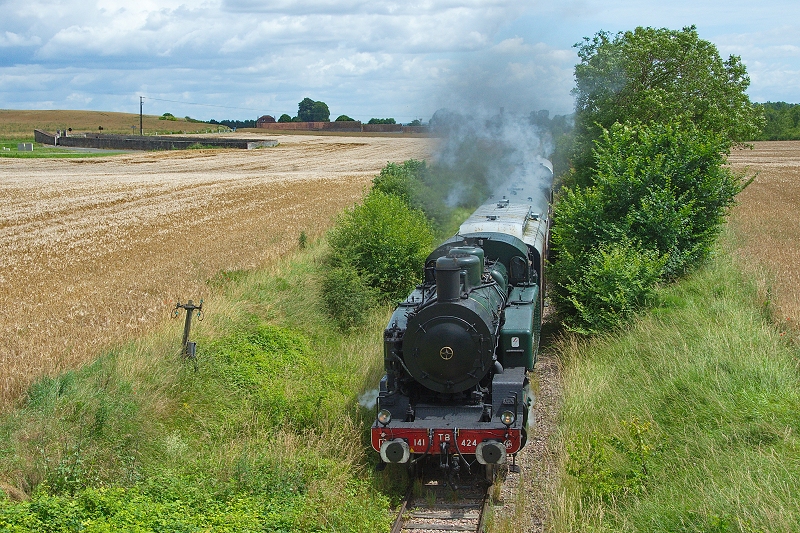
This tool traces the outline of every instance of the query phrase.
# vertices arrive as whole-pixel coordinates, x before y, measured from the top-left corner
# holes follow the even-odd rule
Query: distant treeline
[[[762,104],[756,104],[762,108],[766,119],[766,125],[761,134],[756,140],[800,140],[800,104],[792,104],[784,102],[767,102]]]
[[[217,121],[213,119],[207,121],[211,124],[217,124],[226,126],[232,129],[241,128],[256,128],[256,120],[225,120]]]

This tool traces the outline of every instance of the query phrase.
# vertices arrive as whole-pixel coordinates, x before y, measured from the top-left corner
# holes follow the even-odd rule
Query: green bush
[[[437,236],[441,238],[448,238],[457,230],[460,223],[478,206],[490,196],[490,189],[487,176],[492,172],[486,163],[480,164],[472,159],[463,162],[459,160],[450,166],[444,165],[428,166],[425,161],[406,160],[402,164],[388,163],[373,181],[373,189],[402,199],[410,208],[420,210],[424,213]]]
[[[374,190],[365,198],[363,203],[343,212],[328,237],[332,249],[330,262],[333,267],[328,272],[331,277],[339,265],[351,265],[365,284],[377,290],[382,298],[396,300],[405,297],[413,286],[420,281],[425,259],[433,243],[433,234],[429,224],[422,212],[409,208],[402,198]]]
[[[342,261],[330,266],[322,280],[323,298],[329,313],[334,319],[342,330],[347,330],[364,325],[371,309],[375,307],[379,300],[379,292],[374,288],[369,286],[350,263]]]
[[[594,151],[594,184],[587,187],[563,187],[556,206],[552,238],[555,261],[550,270],[554,288],[554,297],[568,324],[577,329],[595,331],[618,323],[642,303],[647,293],[659,279],[673,279],[699,263],[707,257],[736,195],[741,189],[741,180],[724,166],[728,143],[718,135],[698,130],[691,122],[634,126],[617,124],[603,134]]]
[[[394,163],[387,163],[378,176],[373,179],[373,190],[396,196],[402,199],[411,208],[423,209],[419,201],[424,184],[421,177],[427,169],[425,161],[419,161],[411,159],[400,164]]]
[[[666,259],[651,251],[643,251],[628,242],[624,242],[604,244],[576,261],[560,263],[559,279],[563,284],[563,290],[557,293],[559,309],[570,308],[572,313],[564,317],[565,325],[575,331],[590,333],[615,328],[633,315],[651,296]],[[562,271],[568,264],[571,268],[571,272]]]

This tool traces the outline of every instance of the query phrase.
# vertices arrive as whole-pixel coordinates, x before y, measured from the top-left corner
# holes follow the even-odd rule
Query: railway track
[[[483,532],[488,508],[490,504],[489,491],[490,485],[480,476],[473,475],[460,480],[458,484],[454,486],[441,479],[433,479],[419,478],[413,481],[399,510],[391,532],[398,533]]]

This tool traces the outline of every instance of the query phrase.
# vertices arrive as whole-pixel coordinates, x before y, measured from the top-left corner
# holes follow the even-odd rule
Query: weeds
[[[584,435],[578,434],[568,442],[566,472],[577,479],[585,498],[598,499],[607,503],[628,494],[638,494],[645,491],[649,476],[646,462],[653,447],[646,441],[651,423],[641,423],[635,418],[621,423],[623,428],[628,430],[628,436],[594,434]]]
[[[800,492],[800,465],[795,459],[800,429],[796,413],[800,408],[800,377],[796,364],[796,348],[782,341],[779,330],[762,313],[763,302],[755,296],[757,283],[742,276],[729,256],[720,249],[709,264],[684,280],[659,292],[653,311],[640,317],[626,330],[589,341],[559,343],[565,365],[565,397],[559,441],[563,451],[563,474],[554,507],[554,529],[561,531],[772,531],[787,532],[800,530],[795,494]]]
[[[194,331],[202,364],[198,373],[182,367],[174,350],[174,328],[115,350],[77,371],[42,380],[30,388],[25,407],[0,419],[0,471],[8,481],[15,470],[23,475],[31,501],[19,505],[0,500],[0,523],[14,524],[18,531],[71,530],[67,524],[91,523],[98,531],[138,528],[142,530],[196,530],[306,531],[322,529],[357,531],[381,531],[388,519],[388,501],[364,475],[364,451],[360,439],[362,428],[351,419],[357,396],[380,365],[379,337],[345,336],[333,330],[318,300],[309,302],[318,275],[320,248],[312,247],[268,272],[221,275],[227,298],[211,298],[213,312]],[[386,320],[383,311],[368,320],[373,325]]]

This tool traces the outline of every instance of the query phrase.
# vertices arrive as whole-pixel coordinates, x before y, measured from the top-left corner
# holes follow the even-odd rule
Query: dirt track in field
[[[418,138],[271,136],[281,141],[279,147],[257,150],[211,150],[137,153],[114,157],[70,160],[40,159],[0,159],[0,406],[15,398],[36,377],[74,367],[94,357],[103,346],[144,333],[167,317],[176,300],[201,299],[211,290],[206,282],[220,271],[256,268],[296,247],[301,230],[311,238],[321,235],[338,211],[358,200],[372,179],[387,162],[430,156],[430,140]]]

